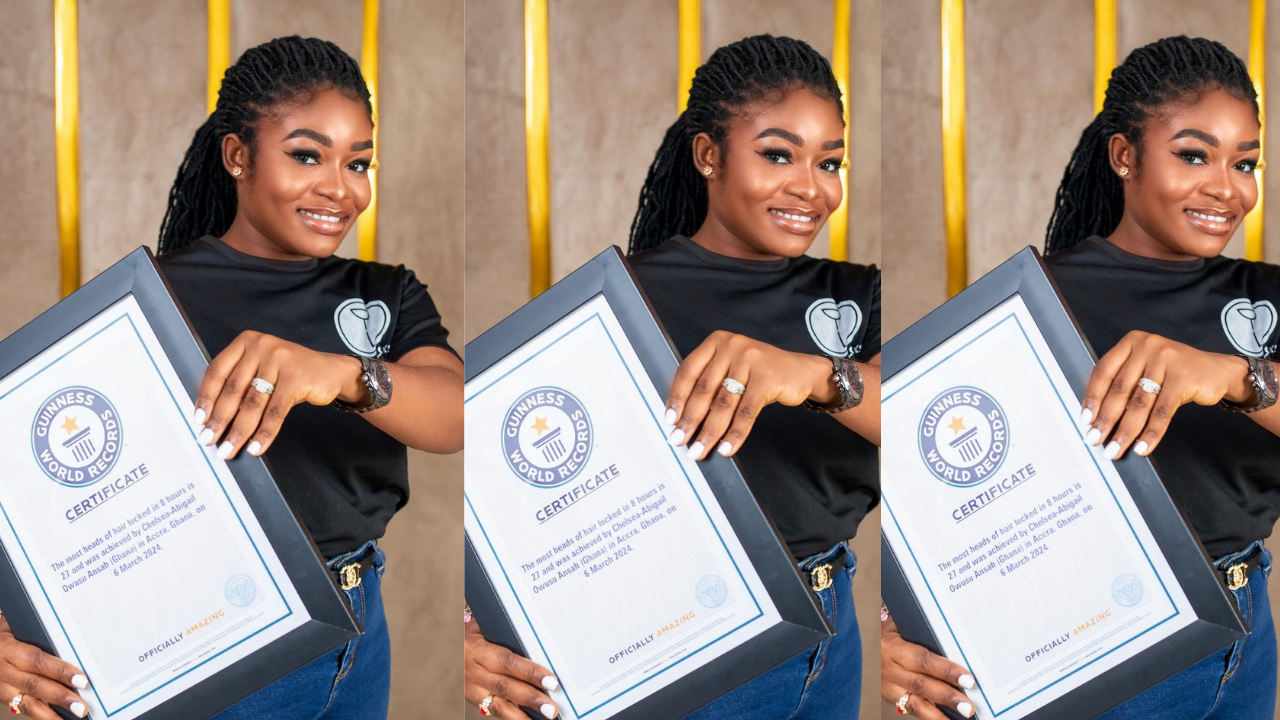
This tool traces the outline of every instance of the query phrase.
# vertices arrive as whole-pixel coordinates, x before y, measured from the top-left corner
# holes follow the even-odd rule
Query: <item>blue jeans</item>
[[[852,579],[856,569],[856,556],[850,551],[846,555],[843,571],[835,567],[831,587],[816,593],[824,611],[836,631],[835,635],[687,716],[686,720],[855,720],[859,711],[862,662],[862,650],[852,594]],[[799,563],[803,574],[807,578],[810,569],[821,564],[841,547],[848,548],[845,542]]]
[[[365,632],[335,650],[280,679],[214,716],[214,720],[258,720],[266,718],[286,718],[293,720],[386,720],[389,710],[390,676],[390,643],[380,590],[380,580],[385,567],[385,556],[374,540],[359,549],[330,560],[328,565],[335,568],[372,547],[375,551],[370,565],[368,558],[363,563],[360,585],[346,592],[354,614],[363,626]]]
[[[1263,553],[1261,565],[1249,575],[1245,586],[1232,592],[1242,615],[1252,630],[1248,635],[1222,650],[1156,685],[1102,716],[1101,720],[1134,720],[1152,718],[1175,718],[1179,720],[1273,720],[1277,682],[1277,640],[1267,592],[1267,579],[1271,570],[1271,555],[1258,540],[1246,549],[1218,560],[1215,565],[1222,569],[1260,548]]]

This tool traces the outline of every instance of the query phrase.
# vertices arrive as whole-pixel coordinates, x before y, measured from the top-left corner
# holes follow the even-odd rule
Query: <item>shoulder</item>
[[[1223,257],[1219,256],[1210,260],[1208,264],[1212,274],[1221,278],[1229,286],[1252,296],[1280,297],[1280,265],[1257,261]]]
[[[875,265],[865,265],[822,258],[803,256],[793,260],[791,270],[794,275],[846,293],[873,292],[878,294],[881,280],[881,270]]]

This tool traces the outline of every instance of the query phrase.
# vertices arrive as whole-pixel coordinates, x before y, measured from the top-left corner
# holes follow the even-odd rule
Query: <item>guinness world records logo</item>
[[[42,402],[34,418],[31,433],[33,453],[43,472],[54,481],[70,487],[81,487],[93,484],[107,475],[118,461],[122,447],[122,431],[119,416],[111,402],[98,391],[82,386],[72,386],[58,391]]]
[[[504,456],[510,468],[523,481],[536,487],[551,488],[566,484],[583,471],[593,446],[593,426],[585,407],[576,396],[558,387],[544,386],[530,390],[517,399],[504,416],[501,439]]]
[[[947,390],[935,397],[925,408],[917,433],[921,457],[933,475],[946,484],[961,487],[977,485],[994,476],[1008,455],[1009,433],[1006,415],[997,401],[983,390],[969,386],[958,386]]]

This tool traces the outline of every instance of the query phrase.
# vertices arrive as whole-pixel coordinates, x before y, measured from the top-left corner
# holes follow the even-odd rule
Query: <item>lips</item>
[[[812,210],[800,208],[770,208],[769,213],[774,222],[788,232],[799,235],[808,235],[814,233],[818,225],[819,213]]]
[[[1208,234],[1218,236],[1229,235],[1233,229],[1235,214],[1231,212],[1215,208],[1189,208],[1183,210],[1184,216],[1192,226],[1199,230]]]
[[[299,209],[297,213],[303,224],[315,231],[325,235],[339,235],[345,232],[347,213],[324,208],[314,208],[312,209]]]

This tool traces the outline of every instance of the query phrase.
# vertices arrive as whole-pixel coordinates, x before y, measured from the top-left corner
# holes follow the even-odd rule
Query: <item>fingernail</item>
[[[1093,418],[1093,414],[1091,409],[1087,406],[1082,408],[1080,415],[1080,423],[1084,425],[1088,425]]]
[[[1084,438],[1085,444],[1092,446],[1097,444],[1101,437],[1100,431],[1096,428],[1091,428]]]
[[[668,441],[672,446],[677,446],[685,439],[685,434],[683,430],[677,427],[668,437]]]
[[[221,460],[225,460],[229,458],[234,447],[230,441],[225,441],[217,448],[216,457]]]
[[[1140,456],[1146,456],[1149,448],[1148,444],[1144,441],[1139,441],[1134,447],[1134,452]]]
[[[204,428],[200,433],[197,440],[200,445],[209,445],[214,439],[214,431],[210,428]]]
[[[558,689],[559,685],[558,680],[553,676],[549,675],[542,678],[541,684],[544,689],[551,691]]]
[[[262,449],[261,443],[255,440],[250,443],[247,448],[247,452],[251,455],[257,457],[261,453]]]
[[[701,457],[704,449],[703,443],[699,441],[695,441],[692,445],[689,446],[687,453],[687,457],[692,460],[696,460]]]
[[[674,408],[668,408],[664,415],[664,423],[669,426],[674,424],[677,418],[677,414]]]
[[[1109,460],[1113,460],[1117,458],[1120,453],[1120,446],[1118,442],[1113,441],[1107,445],[1104,452],[1104,457]]]
[[[973,710],[972,705],[967,702],[960,702],[957,706],[957,710],[965,717],[967,718],[972,716]]]
[[[193,420],[195,424],[203,426],[206,416],[206,412],[200,407],[195,407],[193,415]]]
[[[721,455],[727,457],[733,449],[731,442],[725,441],[718,447],[717,452]]]
[[[975,681],[972,675],[968,674],[964,674],[959,677],[957,682],[963,689],[972,689],[975,685]]]
[[[82,674],[77,674],[72,677],[71,682],[74,687],[82,690],[88,688],[89,682],[86,676]]]
[[[549,703],[545,703],[540,706],[540,711],[544,717],[551,719],[556,717],[557,711],[556,707]]]
[[[84,704],[78,701],[71,703],[70,708],[71,712],[77,717],[81,718],[85,717],[86,712],[86,708]]]

